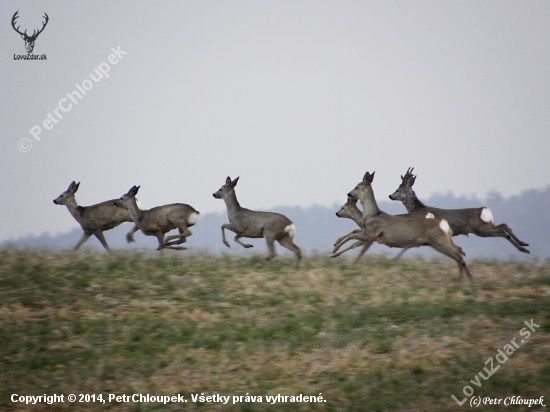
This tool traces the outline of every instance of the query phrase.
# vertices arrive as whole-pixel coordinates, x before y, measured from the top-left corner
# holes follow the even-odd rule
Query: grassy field
[[[259,269],[260,256],[237,258],[166,252],[163,257],[141,254],[54,254],[2,251],[0,255],[0,410],[29,410],[150,411],[154,410],[319,411],[433,411],[470,409],[469,400],[461,408],[450,396],[464,399],[463,388],[471,385],[475,397],[544,397],[547,406],[550,402],[550,263],[468,262],[475,283],[460,282],[455,262],[412,259],[396,262],[370,255],[355,267],[348,258],[305,257],[301,270],[294,270],[292,258],[280,258]],[[68,403],[66,397],[70,394],[117,394],[184,395],[188,403]],[[481,388],[471,382],[489,359],[515,337],[519,347],[488,380],[480,379]],[[192,402],[191,394],[261,396],[263,402],[219,403]],[[66,403],[29,405],[11,402],[11,395],[47,395],[64,394]],[[267,404],[266,395],[321,395],[326,402]],[[520,331],[531,318],[538,326],[522,344]],[[497,410],[503,407],[481,406],[479,410]],[[528,410],[524,406],[509,410]]]

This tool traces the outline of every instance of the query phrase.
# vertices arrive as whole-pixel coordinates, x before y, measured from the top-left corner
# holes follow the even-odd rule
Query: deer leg
[[[161,230],[156,230],[155,234],[159,242],[159,246],[157,250],[167,249],[178,250],[186,250],[186,248],[182,247],[176,247],[165,244],[164,239],[164,235]]]
[[[94,234],[98,240],[99,240],[102,245],[107,251],[107,252],[112,253],[105,239],[102,231],[99,231],[95,233]]]
[[[237,234],[234,239],[235,242],[239,244],[245,248],[250,248],[254,246],[250,244],[245,244],[243,243],[239,240],[242,236],[238,234]]]
[[[77,251],[80,247],[80,246],[92,235],[85,232],[82,236],[81,238],[73,249],[73,251]]]
[[[360,252],[355,261],[355,264],[357,264],[363,255],[370,247],[373,244],[374,240],[372,239],[369,241],[365,241],[364,245]]]
[[[529,244],[522,241],[515,235],[510,227],[506,224],[501,224],[495,227],[496,228],[502,228],[502,230],[506,232],[516,243],[522,246],[529,246]]]
[[[139,230],[139,227],[136,225],[134,225],[134,226],[130,232],[126,235],[127,242],[130,243],[135,241],[133,235],[133,234]]]
[[[284,247],[290,250],[295,253],[297,258],[296,267],[298,270],[302,254],[300,248],[296,245],[293,242],[289,235],[288,234],[279,239],[278,238],[278,242]]]
[[[531,252],[525,248],[514,239],[515,235],[513,238],[504,228],[503,225],[496,226],[484,225],[475,230],[473,233],[481,237],[501,237],[505,238],[517,249],[522,252],[529,254]]]
[[[361,233],[357,233],[350,235],[346,238],[337,244],[333,249],[333,253],[337,252],[344,244],[351,240],[356,240],[367,241],[368,239],[361,230]]]
[[[462,256],[462,249],[452,242],[453,241],[449,239],[442,243],[437,241],[429,244],[434,249],[456,261],[459,267],[460,280],[462,280],[464,272],[472,283],[473,279],[470,273]]]
[[[225,246],[230,247],[230,245],[227,241],[225,235],[225,229],[227,229],[235,233],[239,233],[238,232],[237,228],[230,223],[231,224],[224,224],[221,226],[222,236],[222,240]]]
[[[396,256],[393,260],[395,261],[399,260],[406,251],[410,249],[411,248],[405,248],[401,250]]]
[[[365,243],[362,241],[357,241],[350,246],[332,255],[334,256],[331,257],[337,257],[341,255],[347,251],[358,247],[363,245]]]
[[[342,236],[336,240],[333,246],[335,246],[347,237],[353,234],[359,233],[362,232],[362,229],[356,229],[354,230],[343,236]]]
[[[267,236],[265,237],[269,252],[269,254],[266,259],[266,263],[276,256],[275,248],[274,243],[275,240],[273,236]]]
[[[178,227],[179,232],[180,234],[179,235],[175,235],[169,236],[164,239],[165,245],[168,246],[177,244],[181,244],[186,242],[186,237],[191,236],[192,234],[185,225],[181,227]],[[174,241],[170,241],[173,239],[178,239]]]

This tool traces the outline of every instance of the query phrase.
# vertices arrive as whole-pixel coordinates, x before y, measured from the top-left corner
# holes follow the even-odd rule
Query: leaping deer
[[[39,34],[43,31],[47,24],[49,20],[48,14],[44,13],[45,20],[41,29],[37,30],[33,30],[33,34],[31,36],[27,35],[27,30],[24,32],[19,31],[19,25],[17,28],[15,27],[16,21],[18,17],[18,11],[16,11],[12,18],[11,24],[14,30],[19,33],[25,42],[25,46],[28,54],[33,52],[35,42]]]
[[[404,248],[417,247],[427,245],[456,261],[458,263],[461,280],[464,274],[472,281],[472,278],[462,256],[464,253],[458,246],[454,244],[451,238],[452,233],[448,223],[445,219],[415,217],[409,214],[393,216],[381,211],[377,205],[371,184],[374,178],[374,173],[367,172],[362,181],[347,195],[362,202],[363,228],[361,233],[352,234],[335,246],[333,253],[337,252],[339,248],[349,240],[359,240],[365,242],[357,260],[363,255],[374,242],[386,245],[390,247]]]
[[[296,267],[298,268],[302,256],[300,248],[292,242],[296,230],[293,222],[283,215],[278,213],[254,211],[241,207],[236,197],[235,188],[240,177],[238,177],[232,181],[228,176],[225,183],[217,192],[213,193],[213,197],[219,199],[223,199],[225,202],[230,223],[222,225],[222,239],[224,244],[229,248],[230,246],[225,237],[225,228],[235,233],[235,242],[246,248],[250,248],[254,245],[242,243],[239,239],[242,237],[253,238],[265,238],[269,251],[266,262],[276,256],[274,241],[278,241],[281,245],[295,253],[297,258]]]
[[[67,191],[63,192],[60,196],[53,200],[54,204],[59,205],[66,205],[71,214],[80,225],[84,233],[74,248],[75,252],[91,235],[95,235],[105,249],[110,253],[112,253],[103,235],[103,231],[109,230],[123,223],[132,221],[127,211],[113,206],[114,199],[90,206],[83,207],[78,205],[75,198],[75,194],[81,184],[74,181],[69,185]],[[134,227],[133,231],[138,231],[137,227]]]
[[[395,192],[388,197],[392,200],[397,200],[402,202],[409,213],[421,211],[430,212],[437,218],[443,218],[447,220],[453,232],[453,236],[462,235],[467,235],[472,233],[480,237],[502,237],[507,239],[515,248],[524,253],[530,254],[529,250],[523,246],[530,246],[516,237],[509,226],[505,224],[495,225],[492,213],[488,207],[457,209],[443,209],[427,206],[419,200],[412,188],[416,180],[416,176],[412,174],[414,168],[408,168],[405,176],[401,176],[402,182]]]
[[[142,232],[148,236],[156,236],[159,243],[157,250],[167,249],[178,250],[186,250],[186,247],[175,247],[174,245],[185,243],[187,237],[192,235],[188,228],[196,224],[201,214],[188,204],[177,203],[156,207],[148,210],[139,208],[135,197],[140,187],[133,186],[130,190],[119,199],[113,202],[114,206],[118,207],[122,210],[126,209],[131,219]],[[164,234],[176,228],[179,230],[180,235],[174,235],[164,238]],[[138,229],[134,228],[126,237],[129,242],[133,240],[132,234]]]
[[[336,214],[337,217],[342,218],[347,218],[352,220],[362,229],[356,229],[341,237],[336,240],[334,246],[335,246],[347,237],[353,234],[356,234],[362,232],[363,222],[363,216],[361,210],[356,206],[357,200],[349,196],[348,197],[347,201]],[[347,251],[358,247],[365,244],[361,241],[357,241],[345,249],[341,250],[333,255],[333,257],[339,256]],[[419,218],[434,218],[434,214],[419,212],[412,215]],[[395,260],[399,260],[401,257],[409,248],[405,248],[396,255]]]

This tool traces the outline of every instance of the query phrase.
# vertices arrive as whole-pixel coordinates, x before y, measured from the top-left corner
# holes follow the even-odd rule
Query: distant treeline
[[[457,197],[451,194],[437,194],[429,198],[420,198],[427,205],[444,208],[461,208],[487,206],[491,208],[496,224],[507,223],[518,237],[530,244],[530,256],[518,252],[509,242],[501,238],[480,239],[474,235],[454,237],[454,241],[465,250],[467,259],[474,258],[521,259],[532,257],[546,259],[550,257],[550,187],[542,190],[528,190],[519,195],[505,198],[496,192],[491,192],[484,201],[477,198]],[[289,217],[297,226],[295,241],[306,253],[329,254],[335,239],[357,227],[353,221],[336,217],[335,213],[339,210],[341,204],[336,204],[332,207],[314,206],[308,208],[292,207],[280,207],[273,210]],[[217,253],[230,253],[249,254],[251,250],[266,253],[265,239],[250,239],[255,248],[246,250],[233,242],[233,236],[227,236],[232,248],[225,247],[221,240],[221,224],[229,222],[226,214],[209,213],[201,216],[198,226],[192,227],[193,236],[189,237],[185,246],[192,250],[206,250]],[[39,236],[29,236],[5,242],[0,245],[3,248],[55,250],[71,249],[82,235],[81,228],[76,228],[67,233],[53,236],[46,233]],[[113,250],[120,249],[155,249],[158,245],[156,238],[145,236],[138,232],[135,236],[136,243],[127,244],[125,235],[132,227],[132,223],[127,223],[104,233],[107,241]],[[387,213],[395,214],[406,213],[404,206],[400,202],[378,201],[379,207]],[[397,254],[398,250],[374,244],[368,253],[386,253],[389,257]],[[420,254],[426,256],[439,256],[430,251],[428,246],[409,251],[405,256]],[[91,237],[82,247],[86,248],[103,249],[95,237]],[[277,253],[287,253],[284,249],[278,246]],[[348,255],[355,255],[357,251],[350,251]],[[67,211],[67,219],[73,219]]]

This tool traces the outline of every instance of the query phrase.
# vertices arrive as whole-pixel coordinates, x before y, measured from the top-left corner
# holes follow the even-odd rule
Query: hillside
[[[470,407],[470,397],[461,408],[452,396],[462,402],[465,393],[475,397],[543,399],[548,406],[550,385],[550,267],[548,263],[472,262],[469,266],[476,283],[460,282],[454,262],[411,259],[395,262],[373,256],[367,264],[351,265],[349,259],[305,258],[301,269],[295,271],[292,258],[280,258],[258,269],[259,258],[221,257],[175,254],[161,258],[139,253],[115,254],[51,254],[12,251],[0,253],[0,409],[4,411],[173,411],[186,410],[215,411],[460,411]],[[181,403],[88,402],[28,405],[10,402],[12,394],[35,395],[67,394],[123,395],[184,396]],[[316,396],[316,402],[268,401],[267,396],[300,396]],[[230,396],[229,404],[192,401],[200,395]],[[516,406],[510,410],[541,410]],[[482,405],[481,410],[502,410]],[[233,396],[244,397],[235,404]],[[505,360],[498,350],[507,352]]]

